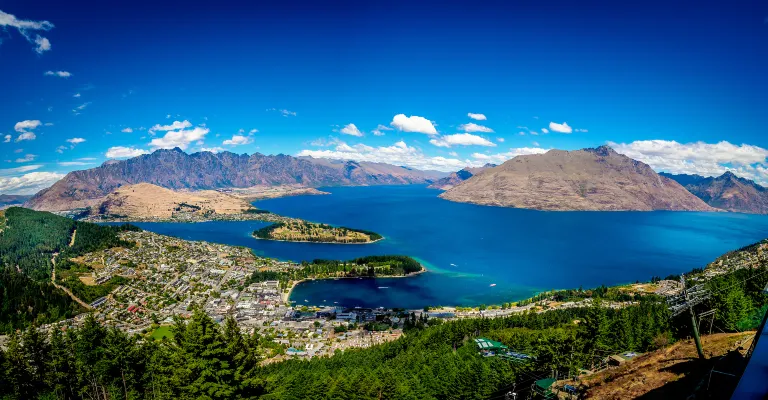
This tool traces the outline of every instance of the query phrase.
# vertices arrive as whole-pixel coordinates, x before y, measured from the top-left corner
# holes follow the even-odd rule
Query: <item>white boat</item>
[[[383,286],[379,286],[378,289],[387,289],[390,287]]]
[[[307,299],[303,300],[308,303],[308,300]]]
[[[452,263],[449,265],[456,267],[454,266],[458,266],[456,264]]]
[[[489,287],[494,287],[497,285],[494,283],[489,285],[491,286]]]

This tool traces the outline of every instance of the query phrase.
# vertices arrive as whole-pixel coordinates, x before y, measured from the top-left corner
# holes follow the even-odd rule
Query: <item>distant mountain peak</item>
[[[678,175],[668,174],[664,175],[678,182],[688,190],[711,206],[729,211],[762,214],[768,214],[768,189],[753,181],[736,175],[730,170],[717,177],[705,177],[697,175],[688,175],[682,174]]]
[[[594,148],[589,148],[583,149],[588,152],[589,152],[605,157],[613,155],[617,155],[620,153],[618,153],[611,147],[607,145],[601,145],[601,146]]]

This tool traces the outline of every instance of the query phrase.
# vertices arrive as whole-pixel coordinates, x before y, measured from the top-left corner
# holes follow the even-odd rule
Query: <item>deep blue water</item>
[[[768,237],[768,217],[733,213],[647,212],[545,212],[454,203],[437,198],[439,192],[421,186],[325,187],[332,195],[291,197],[257,202],[257,206],[283,215],[378,232],[386,239],[373,244],[353,245],[280,242],[251,239],[250,232],[266,224],[257,222],[215,222],[191,224],[167,223],[137,223],[144,229],[181,238],[247,246],[264,256],[297,261],[316,258],[347,259],[370,254],[402,254],[416,257],[426,265],[430,272],[409,278],[345,279],[308,282],[295,288],[291,299],[299,303],[320,305],[337,303],[350,306],[420,308],[427,305],[464,305],[493,304],[525,298],[541,290],[598,286],[649,280],[654,275],[663,276],[702,267],[723,253]]]

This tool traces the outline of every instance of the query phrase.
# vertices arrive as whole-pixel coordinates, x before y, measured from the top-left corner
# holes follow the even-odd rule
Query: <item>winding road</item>
[[[94,308],[77,297],[67,288],[56,283],[56,264],[55,260],[59,253],[54,253],[51,260],[52,264],[52,269],[51,282],[56,288],[60,289],[66,293],[71,299],[75,301],[83,307],[89,310]],[[69,246],[71,248],[74,244],[76,234],[76,230],[74,230],[72,236]]]

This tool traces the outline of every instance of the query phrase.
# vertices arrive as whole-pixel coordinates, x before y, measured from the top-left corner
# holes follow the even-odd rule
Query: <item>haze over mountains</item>
[[[437,172],[417,170],[385,164],[349,161],[338,161],[308,158],[298,158],[286,155],[238,154],[227,152],[214,153],[204,152],[188,154],[176,148],[169,150],[158,150],[152,153],[121,161],[109,161],[98,167],[86,170],[71,172],[52,186],[37,193],[25,205],[36,210],[57,211],[81,207],[89,200],[101,198],[121,186],[139,183],[149,183],[169,189],[186,189],[195,190],[229,188],[245,188],[260,185],[291,185],[298,184],[309,187],[351,185],[365,185],[429,183],[445,175]]]
[[[664,173],[660,175],[673,179],[682,185],[688,190],[711,206],[725,210],[737,212],[764,214],[768,214],[768,189],[750,180],[738,177],[729,171],[718,177],[705,177],[697,175],[689,175],[683,174],[677,175]]]
[[[544,210],[588,210],[603,211],[636,210],[646,211],[653,210],[708,211],[715,210],[670,178],[661,176],[652,170],[648,165],[618,153],[608,146],[573,151],[551,150],[544,154],[518,156],[497,167],[485,170],[440,195],[444,199],[478,204]]]
[[[707,178],[696,175],[657,174],[647,165],[616,152],[607,145],[596,148],[573,151],[552,150],[544,154],[518,156],[499,166],[488,164],[481,167],[468,167],[447,176],[437,171],[423,171],[387,164],[273,155],[199,152],[188,154],[179,149],[163,150],[121,161],[109,161],[96,168],[72,172],[49,188],[41,191],[28,200],[23,197],[8,198],[14,205],[26,201],[25,206],[39,210],[60,211],[103,204],[115,204],[108,196],[116,196],[116,188],[145,183],[172,190],[195,191],[216,189],[273,188],[288,186],[293,190],[326,186],[353,185],[428,184],[430,188],[446,190],[440,197],[459,202],[543,210],[667,210],[706,211],[722,210],[768,214],[768,190],[752,181],[727,173],[717,178]],[[135,196],[121,196],[120,204],[141,209],[148,207],[145,201],[136,202]]]
[[[481,167],[466,167],[462,169],[436,181],[427,187],[434,189],[447,190],[470,178],[476,174],[486,169],[496,167],[496,164],[488,163]]]

